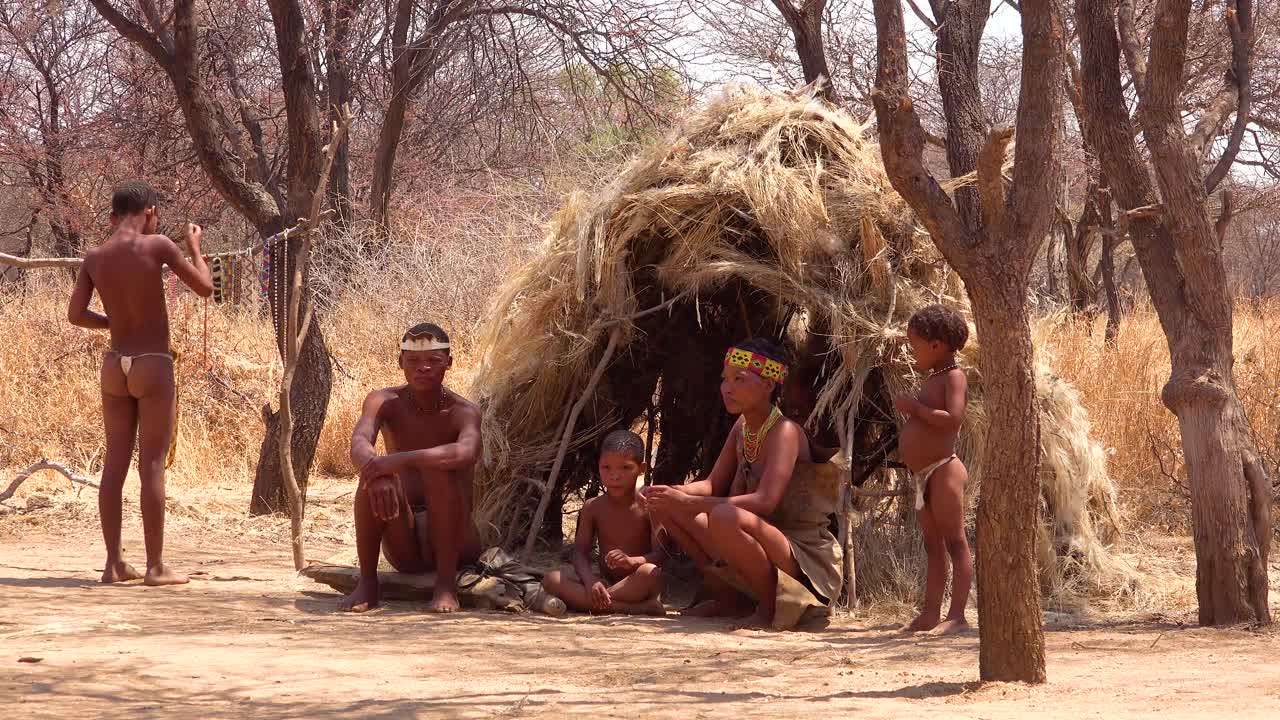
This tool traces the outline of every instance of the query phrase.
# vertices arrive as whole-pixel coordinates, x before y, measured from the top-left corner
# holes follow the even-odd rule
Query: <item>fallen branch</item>
[[[26,258],[5,253],[0,253],[0,264],[6,265],[22,269],[53,268],[66,268],[77,269],[83,261],[79,258]]]
[[[17,475],[6,490],[0,494],[0,503],[11,498],[22,483],[34,474],[43,470],[52,470],[61,474],[73,483],[100,489],[99,484],[82,476],[77,474],[62,464],[46,460],[42,460],[30,466]]]

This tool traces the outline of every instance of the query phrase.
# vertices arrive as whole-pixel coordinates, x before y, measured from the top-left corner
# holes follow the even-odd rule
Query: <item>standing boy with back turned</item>
[[[167,237],[157,234],[157,191],[145,182],[134,181],[121,184],[112,195],[111,234],[102,244],[86,253],[69,303],[68,319],[74,326],[110,330],[110,350],[105,354],[100,375],[106,446],[99,498],[99,508],[107,558],[101,582],[112,583],[142,578],[150,586],[188,583],[187,577],[168,568],[162,560],[165,513],[165,460],[175,428],[176,390],[162,271],[166,265],[201,297],[208,297],[213,289],[209,270],[200,253],[201,227],[188,224],[185,241],[190,260],[184,257],[178,246]],[[137,441],[147,568],[144,577],[124,561],[121,543],[122,489]],[[96,288],[106,314],[95,313],[88,306]]]

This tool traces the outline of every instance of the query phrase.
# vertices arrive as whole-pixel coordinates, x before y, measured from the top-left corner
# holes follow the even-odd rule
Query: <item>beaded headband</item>
[[[767,380],[778,383],[782,383],[788,375],[788,369],[786,365],[759,353],[734,347],[727,351],[724,361],[725,365],[744,369],[754,373]]]
[[[419,352],[436,351],[441,350],[448,351],[451,343],[438,341],[430,332],[416,337],[411,335],[407,336],[401,341],[400,347],[401,351]]]

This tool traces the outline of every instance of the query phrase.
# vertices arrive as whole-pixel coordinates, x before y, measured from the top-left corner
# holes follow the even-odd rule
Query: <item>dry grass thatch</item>
[[[937,300],[967,309],[962,289],[886,179],[877,146],[868,141],[861,124],[805,94],[777,95],[736,89],[688,117],[678,129],[634,158],[606,188],[572,195],[552,219],[543,248],[499,291],[482,334],[472,393],[484,409],[486,465],[478,482],[478,516],[493,539],[521,537],[558,449],[571,406],[582,405],[557,484],[552,513],[564,497],[590,488],[594,474],[594,444],[608,429],[645,425],[660,438],[653,467],[654,482],[676,482],[710,468],[731,424],[717,396],[720,360],[727,345],[752,333],[782,339],[797,355],[793,377],[812,391],[802,407],[811,430],[852,453],[854,476],[876,464],[894,430],[888,399],[917,381],[905,348],[904,323],[917,307]],[[1042,412],[1046,519],[1042,547],[1056,551],[1057,560],[1045,564],[1045,590],[1062,593],[1085,577],[1095,587],[1121,570],[1105,544],[1114,521],[1114,491],[1077,394],[1043,367],[1037,377]],[[970,364],[972,408],[959,451],[979,479],[981,441],[985,426],[980,379]],[[613,339],[617,352],[590,396],[577,402]],[[871,482],[893,483],[893,474],[880,472]],[[859,575],[876,572],[860,560]]]

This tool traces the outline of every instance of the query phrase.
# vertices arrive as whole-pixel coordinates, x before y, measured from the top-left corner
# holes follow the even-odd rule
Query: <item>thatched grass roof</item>
[[[647,424],[657,441],[653,482],[677,482],[710,468],[731,425],[718,396],[721,359],[728,344],[752,334],[784,341],[798,357],[792,373],[814,393],[808,427],[835,440],[859,477],[877,461],[895,428],[889,398],[918,382],[905,345],[905,320],[922,304],[941,301],[968,312],[964,291],[886,179],[878,148],[854,119],[805,93],[765,94],[741,88],[717,98],[629,162],[609,185],[573,194],[549,223],[544,248],[498,293],[482,338],[482,357],[470,392],[484,410],[485,462],[477,483],[477,515],[493,540],[522,538],[556,455],[572,406],[581,405],[557,481],[552,506],[592,483],[597,440],[611,429]],[[1092,518],[1113,515],[1111,485],[1077,397],[1043,369],[1038,375],[1043,418],[1055,431],[1044,432],[1048,548],[1068,547],[1094,570],[1102,548]],[[959,451],[976,478],[981,476],[980,440],[985,427],[980,380],[969,366],[973,405]],[[607,349],[613,354],[589,397],[578,402]],[[892,473],[872,475],[872,483],[893,482]]]

